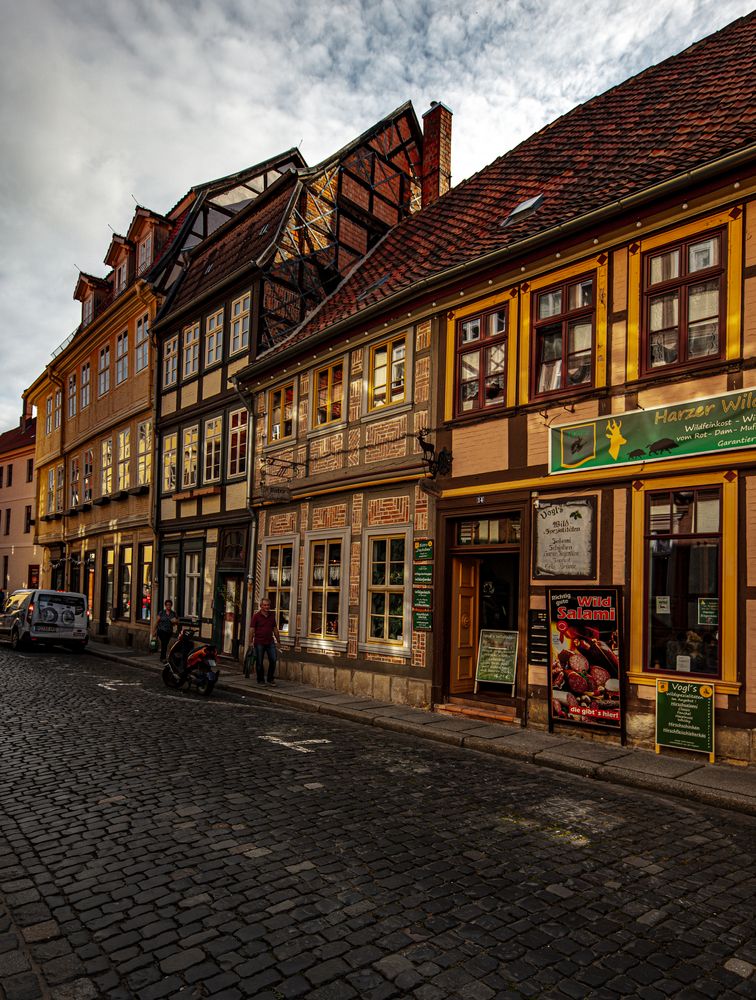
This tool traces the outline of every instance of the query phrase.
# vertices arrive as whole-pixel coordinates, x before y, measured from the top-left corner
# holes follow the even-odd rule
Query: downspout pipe
[[[254,482],[255,440],[254,397],[246,397],[239,388],[239,377],[234,375],[229,379],[237,395],[248,412],[247,467],[247,488],[246,505],[250,518],[251,527],[250,534],[247,579],[247,591],[243,627],[246,633],[252,618],[254,598],[256,586],[256,554],[258,534],[258,516],[257,511],[252,505],[252,494]],[[245,641],[242,646],[246,647]]]

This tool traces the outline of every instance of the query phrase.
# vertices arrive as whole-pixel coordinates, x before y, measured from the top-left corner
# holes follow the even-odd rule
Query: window
[[[187,552],[185,556],[184,569],[184,578],[185,582],[184,593],[184,616],[190,618],[199,618],[200,584],[200,552]]]
[[[167,599],[172,602],[174,610],[178,612],[177,601],[178,567],[178,556],[176,553],[164,554],[163,567],[163,578],[162,582],[163,590],[163,604]]]
[[[206,322],[206,354],[205,363],[206,367],[219,363],[222,359],[223,337],[223,325],[224,313],[222,309],[207,317]]]
[[[248,413],[246,409],[231,412],[229,416],[229,448],[228,471],[229,478],[246,474],[247,458],[247,435]]]
[[[178,350],[178,336],[174,336],[166,341],[164,346],[163,365],[163,388],[176,384],[177,380]]]
[[[53,402],[52,395],[46,399],[45,431],[46,435],[50,435],[52,431],[52,422]]]
[[[119,554],[118,577],[118,595],[117,614],[119,618],[131,619],[131,592],[133,557],[133,548],[130,544],[120,547]]]
[[[116,385],[121,384],[128,376],[128,331],[125,331],[117,336],[116,345]]]
[[[315,427],[341,420],[342,414],[344,371],[343,360],[315,372]]]
[[[107,439],[101,443],[101,495],[106,496],[112,493],[113,485],[113,475],[112,464],[113,460],[112,445],[112,439]]]
[[[138,245],[137,258],[137,273],[141,275],[148,269],[152,261],[152,234],[148,234]]]
[[[593,384],[593,340],[595,307],[594,278],[585,276],[552,286],[535,294],[534,337],[535,364],[534,368],[535,394],[543,394]]]
[[[118,295],[126,288],[128,279],[128,261],[124,261],[116,267],[115,276],[115,294]]]
[[[92,294],[84,299],[82,306],[82,321],[84,325],[89,324],[93,318],[94,310],[94,298]]]
[[[314,638],[329,639],[338,639],[340,635],[340,624],[342,605],[342,563],[345,547],[343,538],[335,538],[311,541],[309,552],[308,583],[307,635]]]
[[[248,347],[249,343],[250,315],[251,293],[247,293],[233,301],[231,307],[231,354],[236,353]]]
[[[290,636],[292,629],[291,613],[292,609],[293,549],[292,544],[268,545],[266,556],[264,595],[270,602],[281,636]]]
[[[102,597],[104,604],[106,622],[111,623],[113,615],[114,587],[115,565],[115,556],[113,547],[103,548],[103,564]]]
[[[503,308],[462,319],[457,324],[457,405],[459,414],[502,405],[506,402],[507,331],[507,309]]]
[[[672,490],[649,492],[646,497],[647,652],[645,669],[658,672],[720,676],[721,539],[721,491],[717,486]]]
[[[62,512],[64,505],[64,485],[65,481],[64,464],[60,462],[56,469],[56,483],[55,506],[56,512]]]
[[[0,465],[0,488],[4,487],[3,486],[4,472],[4,467]]]
[[[138,486],[148,485],[151,481],[152,435],[152,428],[150,420],[138,424],[137,484]]]
[[[130,428],[124,428],[118,432],[118,461],[117,472],[118,490],[122,491],[130,489]]]
[[[371,348],[370,355],[369,388],[369,410],[375,410],[405,400],[406,337],[402,336]]]
[[[268,440],[272,442],[291,437],[293,433],[294,393],[294,382],[277,389],[271,391],[269,402],[269,417]]]
[[[61,426],[62,416],[62,390],[57,390],[54,397],[54,428],[57,429]]]
[[[75,372],[68,377],[68,419],[75,417],[77,410],[77,377]]]
[[[138,373],[148,367],[149,358],[149,317],[146,313],[143,317],[138,319],[136,325],[135,358],[135,372]]]
[[[79,457],[71,459],[70,466],[70,507],[77,507],[80,501],[80,466]]]
[[[13,482],[13,469],[14,467],[12,463],[7,465],[7,472],[6,483],[7,487],[11,487]]]
[[[204,483],[216,482],[220,479],[221,469],[222,423],[221,417],[216,417],[205,421],[204,428]]]
[[[46,515],[51,515],[54,513],[55,503],[55,469],[51,466],[48,470],[47,481],[47,487],[45,511]]]
[[[32,522],[32,505],[25,505],[24,528],[24,533],[30,533]]]
[[[199,364],[199,323],[195,323],[184,330],[183,335],[183,377],[187,378],[197,373]]]
[[[107,345],[100,349],[98,365],[98,396],[102,397],[109,392],[110,384],[110,347]]]
[[[11,508],[6,508],[5,512],[4,535],[10,535],[11,512]]]
[[[722,355],[723,338],[719,335],[724,329],[723,314],[724,296],[723,231],[703,236],[699,235],[646,254],[643,259],[645,348],[644,365],[647,372],[670,365],[683,365]]]
[[[176,488],[177,439],[177,434],[175,432],[164,435],[162,446],[162,487],[164,492],[173,492]]]
[[[137,611],[137,620],[144,622],[149,622],[151,617],[152,579],[153,547],[152,543],[141,543],[138,550],[138,574],[137,581],[139,589],[139,597]]]
[[[93,456],[93,450],[89,449],[84,452],[83,476],[82,487],[82,502],[87,503],[92,501]]]
[[[367,642],[386,642],[404,645],[404,621],[406,570],[405,565],[405,534],[399,535],[373,536],[369,538],[367,577],[367,611],[368,617]]]
[[[82,410],[88,406],[90,401],[90,363],[85,363],[81,369],[80,398],[80,408]]]
[[[33,458],[27,459],[26,472],[26,482],[30,484],[33,480],[34,468],[34,462]]]
[[[183,430],[182,443],[182,489],[190,488],[197,485],[198,454],[198,426],[194,425]]]

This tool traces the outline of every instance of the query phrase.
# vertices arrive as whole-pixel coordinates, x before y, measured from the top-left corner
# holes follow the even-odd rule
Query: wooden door
[[[478,627],[479,560],[468,558],[454,558],[452,566],[451,624],[450,637],[451,642],[450,655],[450,672],[449,693],[453,695],[473,692],[476,667]]]

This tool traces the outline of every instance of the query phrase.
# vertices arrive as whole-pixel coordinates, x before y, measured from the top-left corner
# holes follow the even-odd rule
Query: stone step
[[[520,726],[522,721],[516,716],[514,706],[502,706],[495,708],[456,703],[455,701],[436,705],[433,711],[447,715],[472,719],[477,719],[488,722],[508,724]]]

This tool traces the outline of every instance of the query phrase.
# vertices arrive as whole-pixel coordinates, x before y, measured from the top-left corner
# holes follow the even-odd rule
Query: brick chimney
[[[423,116],[423,149],[421,189],[422,195],[422,208],[425,208],[449,190],[451,177],[451,147],[452,113],[446,106],[432,100],[430,108]]]

